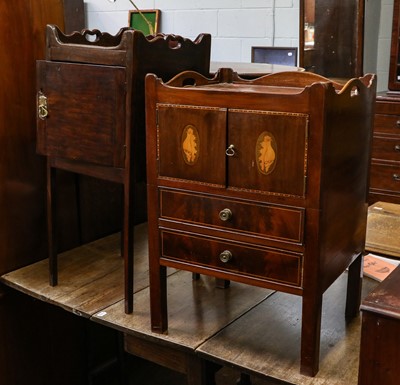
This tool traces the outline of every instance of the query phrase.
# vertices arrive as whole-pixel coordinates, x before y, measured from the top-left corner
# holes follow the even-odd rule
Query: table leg
[[[49,158],[47,160],[47,222],[48,244],[49,272],[49,282],[50,286],[56,286],[58,283],[58,270],[57,255],[58,251],[57,242],[57,231],[55,221],[56,223],[56,186],[55,188],[56,180],[56,170],[51,166]]]
[[[122,254],[124,261],[125,296],[125,313],[129,314],[133,312],[133,302],[134,280],[134,262],[133,258],[134,250],[134,194],[132,186],[132,178],[127,178],[124,184],[123,214],[122,244]]]
[[[187,385],[215,385],[215,372],[220,369],[220,365],[207,361],[196,355],[194,351],[184,351],[173,345],[169,346],[135,336],[131,335],[125,335],[125,351],[131,354],[185,375]]]
[[[251,380],[250,375],[249,375],[245,373],[241,373],[239,378],[236,384],[239,385],[250,385],[252,384]]]
[[[360,253],[357,257],[352,263],[349,267],[348,272],[348,278],[347,289],[346,304],[345,315],[347,319],[353,318],[359,314],[359,309],[361,301],[362,279],[363,253]]]
[[[316,294],[312,293],[308,295],[303,295],[302,316],[301,350],[301,354],[300,373],[306,375],[311,376],[315,376],[319,369],[319,360],[320,338],[321,325],[322,303],[322,294]]]

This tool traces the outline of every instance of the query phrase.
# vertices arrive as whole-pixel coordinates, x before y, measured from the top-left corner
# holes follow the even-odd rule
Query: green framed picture
[[[157,34],[159,28],[160,10],[152,9],[154,10],[139,10],[141,11],[135,10],[129,11],[129,26],[137,30],[141,31],[146,35],[153,34]],[[152,27],[153,31],[150,30]]]

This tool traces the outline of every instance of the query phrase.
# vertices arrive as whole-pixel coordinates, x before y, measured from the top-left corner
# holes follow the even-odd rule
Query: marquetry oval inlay
[[[200,151],[200,142],[199,135],[198,131],[195,126],[191,125],[187,125],[184,129],[182,135],[182,153],[184,160],[188,165],[192,165],[196,163],[199,157]]]
[[[257,140],[256,147],[256,159],[257,165],[259,172],[265,175],[272,173],[274,169],[276,164],[277,152],[277,148],[276,141],[273,135],[267,131],[263,131],[259,136]]]

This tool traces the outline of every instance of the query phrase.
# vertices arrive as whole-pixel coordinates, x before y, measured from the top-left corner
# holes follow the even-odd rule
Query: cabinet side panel
[[[363,252],[365,243],[369,178],[372,135],[373,111],[375,92],[375,86],[367,87],[358,86],[360,92],[356,95],[349,92],[345,92],[339,95],[334,95],[327,100],[328,105],[326,119],[326,128],[324,134],[322,174],[322,183],[321,206],[322,212],[321,225],[323,229],[320,248],[321,260],[321,268],[324,273],[325,281],[323,287],[327,288],[340,273],[346,268],[353,258]]]

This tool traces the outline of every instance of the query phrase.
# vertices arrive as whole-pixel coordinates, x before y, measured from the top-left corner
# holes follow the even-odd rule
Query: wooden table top
[[[301,311],[301,297],[232,282],[229,289],[216,288],[214,278],[203,276],[197,281],[192,281],[191,273],[184,271],[169,270],[168,283],[169,327],[168,334],[158,334],[150,331],[147,241],[147,225],[143,224],[135,227],[135,290],[133,314],[125,314],[123,294],[123,262],[120,256],[120,235],[113,235],[61,254],[59,258],[59,285],[52,287],[48,285],[48,261],[44,260],[2,276],[3,283],[38,299],[61,307],[73,313],[139,338],[182,351],[188,351],[207,359],[221,363],[275,382],[298,385],[356,385],[359,349],[360,323],[359,317],[346,326],[344,315],[346,272],[324,293],[320,371],[315,378],[299,375]],[[370,292],[376,282],[364,277],[364,293]]]
[[[106,308],[93,316],[93,320],[129,334],[139,335],[147,339],[160,342],[162,344],[175,345],[180,349],[188,349],[193,352],[203,343],[215,334],[273,293],[269,290],[247,285],[231,282],[230,289],[220,289],[215,286],[215,279],[203,275],[198,281],[192,281],[192,273],[185,271],[180,271],[169,276],[167,281],[169,323],[168,334],[153,333],[150,328],[150,305],[148,288],[136,293],[134,299],[134,315],[125,314],[123,301]]]
[[[358,379],[359,346],[360,338],[361,317],[357,317],[347,324],[344,315],[347,273],[345,273],[324,293],[321,332],[320,359],[320,369],[315,377],[300,375],[301,302],[301,298],[286,293],[276,292],[253,309],[200,346],[196,352],[205,358],[239,368],[251,373],[257,374],[264,378],[271,379],[273,384],[318,385],[357,385]],[[364,278],[363,285],[363,297],[379,283],[368,278]]]
[[[120,233],[109,236],[60,254],[58,258],[59,281],[58,285],[53,287],[49,285],[49,271],[47,259],[6,274],[1,277],[2,282],[37,299],[60,306],[66,310],[82,316],[88,317],[108,306],[124,299],[124,264],[120,254]],[[138,291],[148,286],[147,223],[135,227],[135,252],[137,256],[135,260],[135,272],[134,291]]]
[[[366,251],[393,258],[400,258],[400,205],[383,202],[377,202],[370,206],[368,212],[366,243],[365,247]]]
[[[194,350],[204,341],[260,302],[274,291],[232,282],[229,289],[220,289],[215,286],[215,279],[203,276],[197,281],[192,281],[192,273],[168,269],[168,295],[172,298],[169,302],[170,324],[168,335],[152,333],[150,329],[150,311],[148,270],[147,223],[135,227],[135,245],[134,310],[133,314],[124,314],[123,260],[120,255],[120,234],[115,234],[82,246],[59,255],[59,284],[53,287],[48,284],[48,260],[44,260],[1,276],[2,282],[37,299],[59,306],[69,311],[125,332],[143,336]],[[189,318],[195,322],[186,322]]]

